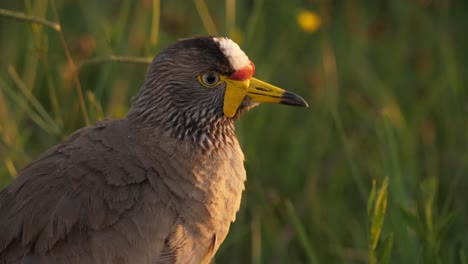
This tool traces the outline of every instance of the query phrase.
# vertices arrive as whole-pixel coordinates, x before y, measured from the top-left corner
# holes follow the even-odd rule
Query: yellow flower
[[[299,26],[304,32],[308,33],[312,33],[316,31],[320,28],[321,23],[321,19],[319,15],[317,13],[307,10],[301,10],[297,15],[296,19]]]

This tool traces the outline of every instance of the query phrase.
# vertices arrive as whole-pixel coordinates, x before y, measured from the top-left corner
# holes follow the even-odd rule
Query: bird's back
[[[0,193],[0,260],[9,263],[19,262],[24,263],[49,263],[55,261],[61,263],[126,263],[125,258],[131,259],[158,257],[164,243],[164,239],[153,234],[165,235],[163,230],[167,230],[174,224],[175,216],[167,205],[168,199],[163,188],[156,192],[148,181],[152,172],[145,169],[140,159],[136,155],[134,143],[128,132],[128,125],[126,120],[101,122],[92,127],[79,130],[62,143],[46,152],[43,156],[20,172],[16,180]]]

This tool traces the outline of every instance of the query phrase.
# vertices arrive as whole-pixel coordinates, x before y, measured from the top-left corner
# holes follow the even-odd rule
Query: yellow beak
[[[246,96],[253,102],[262,102],[282,104],[296,106],[308,107],[307,103],[304,99],[297,95],[270,84],[257,79],[253,77],[247,80],[234,80],[223,76],[222,78],[226,83],[226,90],[224,100],[224,106],[223,110],[225,115],[228,117],[233,117],[236,113],[239,107]]]

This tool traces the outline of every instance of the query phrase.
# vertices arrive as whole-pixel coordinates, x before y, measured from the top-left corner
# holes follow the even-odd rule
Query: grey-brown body
[[[0,193],[0,263],[205,263],[210,260],[225,237],[239,207],[246,177],[243,165],[243,155],[235,137],[228,138],[211,151],[202,153],[192,149],[191,145],[178,141],[165,131],[152,128],[134,128],[127,119],[111,121],[103,121],[93,126],[79,130],[63,142],[49,150],[40,158],[22,171],[14,182]]]
[[[244,158],[234,132],[234,121],[260,102],[270,102],[300,106],[307,106],[306,102],[298,96],[252,77],[255,67],[238,45],[226,38],[197,37],[179,41],[165,48],[157,55],[148,71],[144,84],[135,99],[126,119],[100,122],[92,126],[78,130],[63,142],[51,149],[20,172],[13,183],[0,192],[0,263],[62,263],[79,264],[107,263],[111,264],[208,263],[225,238],[239,208],[246,175],[243,163]]]

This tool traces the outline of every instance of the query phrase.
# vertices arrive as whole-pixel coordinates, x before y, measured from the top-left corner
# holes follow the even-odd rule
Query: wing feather
[[[126,121],[104,121],[92,127],[79,130],[59,145],[46,152],[43,156],[21,171],[15,181],[0,193],[0,263],[149,263],[154,263],[159,257],[175,220],[175,214],[168,205],[169,196],[163,185],[158,182],[159,173],[152,168],[146,170],[137,153],[136,146],[129,141]]]

